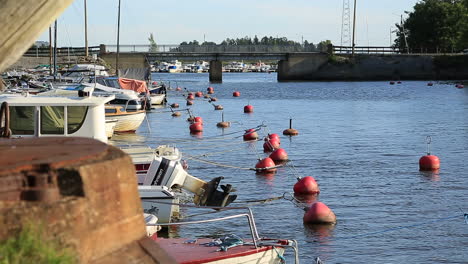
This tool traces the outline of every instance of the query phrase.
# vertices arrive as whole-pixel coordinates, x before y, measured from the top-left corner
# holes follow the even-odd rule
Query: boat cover
[[[141,81],[133,79],[121,78],[118,79],[120,85],[122,89],[131,90],[132,90],[139,93],[139,94],[144,93],[149,93],[149,89],[148,89],[145,81]]]

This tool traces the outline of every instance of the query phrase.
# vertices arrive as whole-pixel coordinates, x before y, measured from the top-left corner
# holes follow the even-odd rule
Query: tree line
[[[399,48],[402,53],[410,52],[411,53],[429,53],[452,52],[459,52],[468,49],[468,0],[422,0],[414,5],[414,11],[406,12],[408,18],[402,23],[396,24],[397,29],[396,31],[397,37],[394,44],[395,47]]]

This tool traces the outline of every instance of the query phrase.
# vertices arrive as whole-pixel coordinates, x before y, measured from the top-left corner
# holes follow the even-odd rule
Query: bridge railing
[[[59,57],[76,56],[84,56],[85,54],[85,47],[60,47],[62,48],[57,48],[57,56]],[[50,53],[49,47],[32,47],[26,51],[23,56],[30,57],[47,57],[51,54]],[[93,47],[88,47],[88,52],[90,55],[95,54],[99,54],[100,50],[100,46],[91,46]]]
[[[394,47],[374,46],[355,46],[354,51],[355,54],[397,54],[401,53],[399,49]],[[338,54],[352,54],[352,47],[348,46],[333,46],[333,53]]]
[[[164,44],[153,47],[149,45],[120,45],[119,50],[122,52],[176,52],[187,53],[191,52],[196,53],[213,53],[236,52],[242,53],[243,52],[279,52],[283,53],[296,52],[316,52],[317,50],[313,47],[298,45],[168,45]],[[116,52],[118,46],[114,45],[106,45],[106,52]]]

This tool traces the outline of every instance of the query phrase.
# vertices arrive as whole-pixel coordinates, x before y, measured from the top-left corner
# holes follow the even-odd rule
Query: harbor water
[[[195,116],[201,116],[204,121],[203,135],[190,135],[182,92],[169,91],[168,103],[180,103],[181,117],[172,117],[167,108],[157,108],[148,113],[148,125],[143,124],[135,135],[114,135],[114,142],[151,145],[174,144],[181,150],[189,165],[189,173],[206,181],[223,175],[223,184],[231,184],[236,188],[237,200],[232,206],[251,205],[260,236],[298,240],[301,263],[311,263],[316,256],[326,263],[468,263],[468,228],[463,211],[468,212],[468,89],[456,89],[453,83],[436,83],[427,87],[427,81],[404,81],[400,84],[391,85],[387,82],[276,82],[276,73],[224,73],[222,84],[209,84],[207,74],[179,74],[153,74],[153,80],[170,83],[172,88],[179,86],[193,92],[205,90],[213,85],[218,102],[212,102],[224,106],[224,120],[233,122],[230,128],[222,129],[216,127],[216,123],[221,121],[221,111],[216,111],[207,99],[197,98],[191,109]],[[261,204],[254,201],[290,194],[298,176],[313,176],[320,185],[321,192],[317,199],[332,208],[339,222],[333,227],[304,225],[302,219],[304,211],[289,200],[281,199]],[[245,169],[254,167],[258,159],[264,157],[262,142],[246,143],[242,141],[242,131],[263,124],[267,126],[258,134],[275,133],[281,134],[281,147],[287,151],[292,161],[272,175],[256,175],[254,171]],[[228,221],[172,228],[170,236],[192,238],[207,236],[220,236],[234,233],[248,238],[249,229],[245,218],[237,218]],[[418,161],[426,152],[426,136],[432,136],[431,152],[441,159],[441,170],[436,173],[419,172]],[[234,213],[184,207],[182,214],[190,221],[230,215]],[[291,138],[282,135],[282,131],[288,128],[290,118],[300,135]],[[254,113],[244,115],[243,107],[248,104],[254,105]],[[188,158],[193,157],[206,161],[228,165],[223,167]],[[240,91],[241,96],[236,98],[232,96],[232,91]],[[289,249],[286,259],[291,263],[292,255]]]

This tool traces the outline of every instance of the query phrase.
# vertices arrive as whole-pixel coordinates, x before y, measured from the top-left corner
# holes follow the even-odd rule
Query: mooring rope
[[[226,153],[235,151],[240,149],[244,149],[244,146],[241,146],[241,147],[229,149],[229,150],[220,151],[204,153],[205,154],[192,155],[192,157],[205,157],[213,155]],[[184,152],[181,153],[185,155],[187,154],[188,156],[188,153]]]
[[[270,167],[259,168],[241,167],[232,165],[224,164],[216,162],[206,160],[198,158],[194,156],[186,155],[187,159],[189,159],[197,161],[204,163],[222,167],[238,169],[247,170],[251,170],[255,171],[260,172],[267,170],[269,170],[282,167],[285,165],[283,164],[282,164]]]

